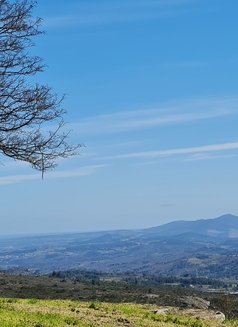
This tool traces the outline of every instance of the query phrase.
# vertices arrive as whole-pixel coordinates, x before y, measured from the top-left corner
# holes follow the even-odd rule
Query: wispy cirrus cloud
[[[200,146],[191,147],[177,148],[163,150],[145,151],[137,152],[133,152],[105,157],[103,157],[103,160],[109,160],[132,159],[144,159],[163,158],[182,155],[189,155],[199,154],[221,152],[225,151],[238,150],[238,142],[229,142],[231,143],[212,144]]]
[[[177,102],[155,108],[149,108],[141,110],[129,110],[116,112],[112,114],[107,114],[94,116],[82,119],[79,123],[71,124],[71,127],[74,132],[78,132],[82,135],[108,134],[132,131],[162,126],[181,124],[226,116],[233,115],[238,113],[238,98],[227,98],[223,99],[196,99]]]
[[[44,24],[49,27],[61,27],[84,26],[104,25],[116,23],[121,23],[145,20],[162,17],[166,15],[177,14],[179,9],[179,13],[183,13],[194,4],[199,0],[150,0],[146,1],[134,0],[123,0],[119,2],[105,1],[97,2],[93,1],[75,6],[71,8],[72,13],[68,13],[49,17],[45,19]]]
[[[200,161],[211,160],[224,159],[228,159],[236,157],[238,154],[232,153],[231,154],[223,153],[218,154],[214,153],[197,153],[193,155],[188,157],[189,158],[184,158],[184,161]]]
[[[100,165],[90,165],[82,167],[75,169],[60,171],[49,172],[45,174],[45,180],[52,179],[73,178],[77,178],[92,175],[94,174],[99,170],[109,165],[102,164],[98,164]],[[6,185],[19,183],[28,181],[32,181],[41,180],[41,176],[38,172],[34,174],[25,174],[11,175],[0,177],[0,185]]]

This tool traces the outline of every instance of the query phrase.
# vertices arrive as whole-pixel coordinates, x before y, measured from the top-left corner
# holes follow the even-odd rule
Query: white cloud
[[[56,171],[48,173],[45,177],[47,179],[67,178],[77,177],[81,177],[91,175],[95,173],[100,169],[108,166],[109,165],[102,164],[100,165],[90,165],[86,166],[76,169],[72,170],[60,171]]]
[[[131,22],[152,19],[156,19],[165,15],[165,12],[159,13],[153,12],[155,13],[127,13],[129,14],[124,13],[120,13],[112,15],[101,14],[77,15],[68,15],[52,17],[46,18],[44,25],[47,27],[74,27],[78,26],[82,27],[86,26],[105,25],[119,23]]]
[[[215,154],[215,155],[212,153],[197,153],[193,155],[188,157],[189,158],[184,158],[184,161],[202,161],[207,160],[224,159],[228,159],[233,158],[237,156],[237,154]]]
[[[238,113],[238,98],[225,98],[223,99],[196,99],[177,102],[162,106],[153,109],[149,108],[141,110],[126,111],[122,111],[111,114],[98,115],[82,119],[79,123],[71,124],[71,127],[74,132],[80,133],[80,135],[97,134],[107,134],[138,130],[160,126],[179,124],[209,119],[231,115]]]
[[[30,175],[12,175],[1,177],[0,178],[0,185],[16,184],[17,183],[25,181],[30,181],[34,180],[39,179],[41,178],[39,174],[32,174]]]
[[[82,167],[77,169],[71,170],[57,171],[45,173],[45,177],[44,178],[46,182],[49,179],[72,178],[75,178],[87,176],[91,175],[95,173],[100,169],[105,167],[109,165],[100,164],[98,165],[91,165]],[[41,175],[40,173],[36,173],[34,174],[26,174],[12,175],[0,177],[0,185],[3,185],[14,184],[28,181],[41,180]]]
[[[193,147],[181,148],[177,148],[164,150],[146,151],[138,152],[134,152],[123,154],[105,157],[102,159],[106,160],[127,159],[151,159],[161,157],[168,157],[181,155],[196,154],[207,153],[220,152],[225,151],[238,150],[238,142],[230,142],[232,143],[227,143],[207,145]]]
[[[145,20],[149,19],[158,18],[165,15],[169,15],[184,11],[177,11],[184,7],[182,6],[191,8],[192,5],[198,1],[196,0],[141,0],[123,0],[119,2],[106,1],[94,2],[94,1],[82,4],[78,4],[70,9],[73,14],[66,13],[62,15],[52,16],[45,19],[44,24],[49,27],[61,27],[84,26],[89,26],[110,24]]]

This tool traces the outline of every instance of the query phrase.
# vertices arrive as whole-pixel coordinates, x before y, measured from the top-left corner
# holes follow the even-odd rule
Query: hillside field
[[[14,299],[0,298],[0,323],[1,327],[59,327],[75,326],[86,327],[93,327],[100,326],[104,327],[119,326],[135,327],[139,326],[144,327],[156,326],[163,327],[181,326],[196,327],[207,327],[238,326],[238,321],[229,321],[221,322],[207,318],[203,319],[187,314],[182,310],[170,308],[165,314],[159,314],[154,312],[159,308],[158,306],[145,304],[144,305],[123,303],[117,304],[98,302],[88,302],[65,300],[48,300],[26,299]]]

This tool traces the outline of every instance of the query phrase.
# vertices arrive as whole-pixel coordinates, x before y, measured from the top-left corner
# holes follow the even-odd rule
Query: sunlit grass
[[[170,327],[174,326],[181,327],[185,326],[190,327],[221,327],[223,326],[238,327],[238,321],[231,321],[223,323],[215,321],[205,321],[195,318],[171,313],[167,314],[158,314],[154,313],[155,309],[159,308],[154,305],[143,305],[123,303],[117,304],[112,303],[90,302],[85,302],[65,300],[12,299],[0,299],[0,327],[65,327],[69,326],[88,327],[95,327],[99,326],[104,327],[120,326],[137,327]]]

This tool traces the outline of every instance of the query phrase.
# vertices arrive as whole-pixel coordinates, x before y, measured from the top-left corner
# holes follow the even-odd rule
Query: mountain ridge
[[[149,232],[156,233],[159,237],[166,233],[166,236],[175,236],[191,232],[192,233],[207,235],[213,237],[219,236],[222,237],[238,237],[238,216],[230,214],[225,214],[215,218],[205,219],[193,220],[195,221],[187,220],[189,221],[183,220],[173,221],[159,226],[146,229]]]
[[[38,271],[42,273],[49,273],[53,271],[62,271],[72,269],[92,270],[113,273],[122,273],[131,272],[135,274],[157,274],[163,276],[182,276],[186,274],[193,276],[197,274],[202,277],[217,278],[231,277],[238,280],[238,217],[230,214],[226,214],[214,219],[202,219],[195,221],[176,221],[156,227],[147,229],[110,231],[85,233],[61,234],[35,237],[0,238],[0,270],[9,270],[20,271],[25,268],[31,271]]]

